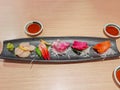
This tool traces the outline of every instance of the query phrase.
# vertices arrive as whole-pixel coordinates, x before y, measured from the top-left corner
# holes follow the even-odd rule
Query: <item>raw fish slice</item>
[[[33,51],[35,48],[35,46],[29,44],[29,42],[24,42],[20,43],[19,47],[23,50],[27,51],[28,50],[29,51]]]
[[[31,51],[33,51],[35,48],[35,46],[31,45],[27,48]]]
[[[23,57],[27,57],[31,54],[30,53],[29,51],[25,51],[21,54],[17,56],[21,57],[25,58]]]
[[[85,48],[88,48],[88,46],[87,42],[83,42],[77,41],[75,40],[73,43],[72,48],[77,50],[81,50],[80,51],[87,49]]]
[[[22,54],[24,51],[18,47],[16,48],[15,49],[15,55],[19,55],[18,56]]]
[[[103,41],[105,42],[101,42],[97,44],[94,46],[93,45],[93,49],[99,53],[100,54],[102,54],[108,50],[111,46],[111,45],[110,41]]]
[[[56,40],[58,41],[53,42],[52,47],[53,49],[60,53],[64,52],[68,47],[69,47],[70,43],[61,41],[60,40]]]
[[[19,56],[20,57],[27,57],[31,54],[30,53],[29,51],[24,51],[18,47],[18,48],[15,49],[15,55]]]

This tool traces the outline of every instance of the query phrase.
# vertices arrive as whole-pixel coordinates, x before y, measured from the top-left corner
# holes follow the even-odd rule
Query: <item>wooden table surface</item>
[[[119,25],[120,25],[120,4],[119,6],[120,0],[1,0],[0,3],[0,41],[19,38],[30,38],[24,32],[24,27],[27,22],[33,20],[38,20],[42,22],[44,26],[44,29],[41,35],[37,36],[86,36],[99,37],[103,37],[107,38],[108,37],[104,35],[103,30],[103,26],[108,23],[115,23]],[[33,64],[33,67],[31,68],[31,64],[26,63],[12,62],[6,60],[0,59],[0,90],[118,90],[120,89],[115,83],[112,76],[113,71],[119,64],[120,66],[120,59],[101,61],[80,63],[62,64]],[[120,51],[120,39],[117,39],[117,46]]]

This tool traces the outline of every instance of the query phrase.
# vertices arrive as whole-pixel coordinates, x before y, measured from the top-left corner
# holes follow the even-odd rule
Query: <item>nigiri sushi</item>
[[[93,46],[93,49],[100,54],[102,54],[108,50],[111,46],[111,42],[108,40],[106,41],[104,41],[97,44]]]

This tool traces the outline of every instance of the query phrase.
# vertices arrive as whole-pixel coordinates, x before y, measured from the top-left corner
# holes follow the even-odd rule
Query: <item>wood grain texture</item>
[[[3,40],[19,38],[27,37],[30,38],[24,32],[24,27],[27,22],[31,20],[38,20],[42,22],[44,26],[44,29],[40,36],[85,36],[102,37],[106,37],[103,32],[103,26],[106,24],[111,22],[120,25],[120,14],[119,10],[120,6],[119,7],[120,0],[84,0],[1,0],[0,5],[0,28],[1,26],[0,33],[0,41],[2,42]],[[26,63],[12,62],[8,61],[10,60],[2,60],[1,58],[0,63],[0,90],[118,90],[120,89],[115,83],[112,76],[113,71],[119,64],[120,66],[120,59],[110,60],[106,61],[90,62],[83,63],[63,64],[33,64],[32,68],[31,69],[31,64]],[[117,39],[117,44],[119,51],[120,49],[120,39]]]

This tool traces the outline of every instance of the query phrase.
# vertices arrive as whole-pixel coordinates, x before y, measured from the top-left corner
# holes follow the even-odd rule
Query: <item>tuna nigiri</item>
[[[105,41],[104,41],[97,44],[93,46],[93,49],[99,53],[100,54],[102,54],[108,50],[111,46],[111,44],[109,40]]]

